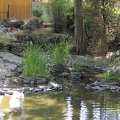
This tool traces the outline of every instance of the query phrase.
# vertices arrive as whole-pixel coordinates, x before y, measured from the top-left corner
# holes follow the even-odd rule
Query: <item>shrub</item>
[[[32,12],[33,10],[33,16],[38,17],[36,18],[41,18],[43,14],[43,11],[38,7],[34,7],[36,8],[33,8]]]
[[[13,21],[9,18],[6,18],[2,19],[0,23],[6,27],[9,27],[20,28],[20,26],[24,25],[24,21],[20,19]]]
[[[49,46],[49,50],[51,61],[52,64],[57,65],[63,65],[67,63],[69,56],[69,46],[67,42],[63,41],[62,42],[58,44],[52,45]]]
[[[107,72],[104,74],[104,78],[110,80],[120,80],[120,75],[117,73],[111,72]]]
[[[30,25],[36,28],[41,28],[43,24],[43,21],[36,17],[34,17],[30,19],[29,24]]]
[[[42,53],[42,50],[40,46],[34,46],[31,44],[29,44],[26,49],[25,52],[25,54],[23,60],[23,64],[24,68],[23,75],[28,76],[33,76],[31,77],[38,76],[43,77],[49,75],[50,71],[48,66],[48,62],[47,57],[43,51]]]
[[[25,24],[21,26],[20,29],[24,30],[28,30],[33,31],[36,29],[35,27],[30,25],[31,24]]]
[[[54,29],[56,33],[62,33],[65,25],[65,14],[66,0],[52,0],[52,9],[54,24]]]
[[[72,29],[70,30],[74,31],[74,4],[71,2],[67,3],[67,5],[66,9],[67,9],[65,12],[65,21],[66,23],[65,22],[66,26],[67,29]]]

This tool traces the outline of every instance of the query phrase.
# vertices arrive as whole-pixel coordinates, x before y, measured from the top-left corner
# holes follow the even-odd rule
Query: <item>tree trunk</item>
[[[82,0],[74,0],[74,2],[75,6],[74,4],[75,8],[74,6],[75,14],[75,36],[76,46],[77,54],[81,54],[82,55],[86,54],[86,42],[84,38],[84,24],[83,17]]]

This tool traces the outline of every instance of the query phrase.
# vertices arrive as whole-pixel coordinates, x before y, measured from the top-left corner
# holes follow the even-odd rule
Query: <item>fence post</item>
[[[9,15],[10,9],[10,5],[8,5],[7,17],[8,19],[9,17],[10,13]]]

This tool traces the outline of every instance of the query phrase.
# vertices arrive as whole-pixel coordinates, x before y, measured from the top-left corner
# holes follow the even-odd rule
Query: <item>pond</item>
[[[70,83],[65,80],[59,80],[58,83],[63,84],[64,84],[69,87],[65,91],[53,92],[40,92],[33,94],[29,94],[25,95],[25,101],[23,110],[21,114],[15,115],[11,113],[4,113],[6,114],[2,120],[120,120],[120,96],[119,92],[113,92],[107,91],[100,93],[96,93],[89,91],[85,89],[85,84],[83,83]],[[9,108],[8,102],[10,98],[10,96],[0,96],[0,111],[4,111],[4,110]]]

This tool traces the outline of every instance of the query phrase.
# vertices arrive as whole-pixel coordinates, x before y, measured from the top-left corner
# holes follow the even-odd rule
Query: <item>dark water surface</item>
[[[70,88],[66,90],[59,92],[47,92],[31,94],[25,95],[25,98],[24,109],[21,114],[22,115],[14,115],[10,113],[6,113],[6,114],[3,120],[120,120],[120,94],[118,91],[117,93],[115,92],[106,91],[102,93],[95,93],[84,89],[85,85],[86,84],[80,83],[71,83],[71,86],[67,81],[59,80],[59,84],[60,83],[64,84]],[[1,96],[0,101],[0,111],[4,111],[5,109],[9,108],[8,102],[10,97],[8,96],[7,96],[3,98]]]

